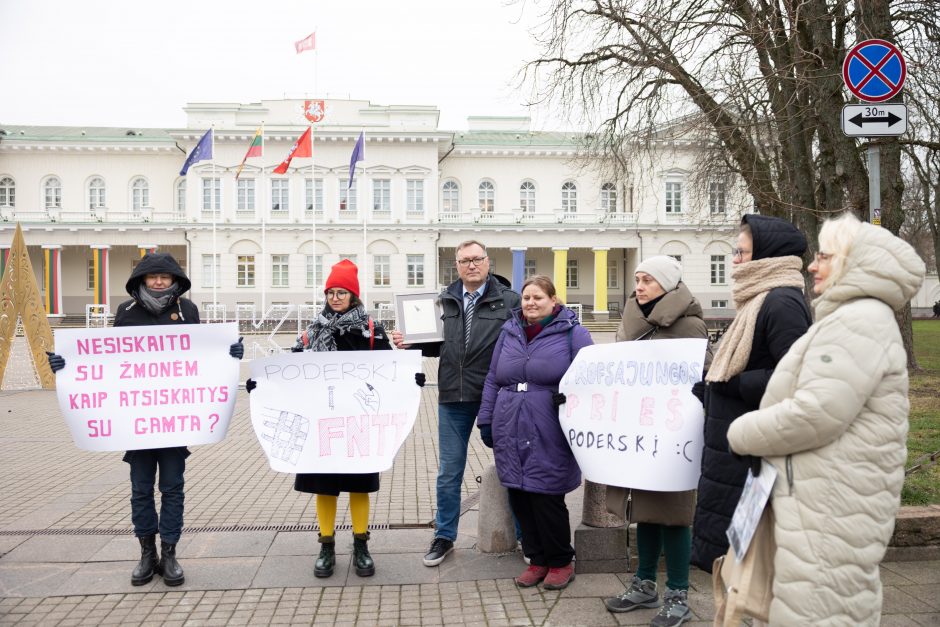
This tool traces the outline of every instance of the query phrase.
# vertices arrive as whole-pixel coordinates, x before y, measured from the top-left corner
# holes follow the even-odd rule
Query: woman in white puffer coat
[[[848,213],[823,225],[819,235],[820,251],[808,269],[815,275],[815,322],[779,362],[758,409],[738,417],[728,430],[728,441],[734,453],[761,456],[779,471],[772,493],[777,548],[770,619],[771,625],[879,625],[882,603],[879,566],[892,532],[904,477],[909,407],[907,361],[894,312],[911,299],[923,281],[926,266],[911,247],[883,228],[861,223]]]

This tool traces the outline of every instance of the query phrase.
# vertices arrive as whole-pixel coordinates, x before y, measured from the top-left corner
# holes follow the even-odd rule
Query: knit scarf
[[[166,289],[161,291],[152,290],[143,285],[138,288],[137,293],[138,300],[144,308],[153,315],[158,316],[168,309],[179,294],[179,285],[175,283]]]
[[[737,312],[735,318],[725,332],[706,376],[706,380],[712,382],[724,382],[743,371],[747,365],[751,352],[757,317],[765,298],[771,289],[779,287],[803,287],[802,260],[796,256],[784,256],[756,260],[740,264],[733,269],[732,276],[734,283],[732,294]]]
[[[546,317],[534,323],[529,323],[526,321],[524,316],[522,316],[523,326],[528,342],[531,342],[546,326],[550,324],[561,310],[561,304],[556,304],[553,309],[552,313]]]
[[[363,306],[359,305],[341,313],[334,311],[327,306],[318,316],[317,320],[308,326],[304,332],[306,336],[305,349],[317,352],[336,351],[335,334],[343,335],[349,333],[354,333],[366,338],[370,337],[370,332],[368,326],[368,316]]]

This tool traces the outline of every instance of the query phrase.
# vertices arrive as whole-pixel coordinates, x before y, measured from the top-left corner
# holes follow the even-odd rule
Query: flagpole
[[[212,156],[212,193],[210,196],[213,206],[211,207],[213,219],[212,226],[212,249],[213,274],[216,275],[217,243],[217,221],[218,217],[216,209],[217,202],[220,209],[221,207],[220,200],[217,196],[216,184],[217,180],[216,165],[216,161],[214,157],[214,131],[215,123],[213,122],[211,126],[210,153]],[[218,296],[217,298],[218,285],[220,277],[215,276],[213,283],[213,318],[218,308]]]
[[[312,238],[313,275],[312,288],[312,318],[316,319],[317,313],[316,309],[317,301],[316,250],[316,239],[317,235],[316,216],[316,187],[315,164],[316,157],[315,144],[315,135],[313,131],[313,124],[310,120],[311,161],[312,205],[311,227]],[[318,51],[315,45],[313,51],[314,55],[313,98],[318,98],[317,74],[318,74]],[[325,100],[323,113],[325,114]],[[316,33],[316,25],[313,32]]]
[[[367,243],[367,208],[359,203],[357,198],[357,207],[362,207],[361,209],[363,217],[363,229],[362,233],[363,241],[363,260],[362,265],[364,273],[364,279],[362,282],[362,300],[367,312],[368,312],[367,288],[369,275],[368,270]]]
[[[266,213],[263,201],[259,203],[261,211],[261,235],[262,259],[266,254]],[[262,153],[261,176],[261,184],[260,189],[262,198],[266,196],[265,192],[264,161],[264,121],[262,121]],[[266,281],[262,270],[261,309],[261,319],[263,322],[266,312]]]
[[[312,296],[312,318],[315,319],[317,314],[316,309],[317,300],[316,296],[317,292],[316,259],[316,239],[317,235],[316,218],[316,188],[315,165],[315,157],[316,153],[314,148],[315,142],[315,135],[313,131],[313,124],[310,122],[311,160],[311,205],[312,257],[313,267]]]

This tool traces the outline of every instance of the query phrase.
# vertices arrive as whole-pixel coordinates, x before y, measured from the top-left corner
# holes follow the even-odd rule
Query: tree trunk
[[[922,372],[923,370],[917,362],[913,352],[913,346],[914,340],[913,335],[911,306],[909,301],[902,308],[895,312],[895,316],[898,322],[902,337],[902,341],[907,351],[907,364],[909,372]]]
[[[881,203],[873,205],[882,209],[882,225],[897,237],[904,221],[903,208],[901,203],[904,187],[900,164],[901,148],[897,138],[885,138],[879,143],[881,152],[881,172],[874,174],[880,177],[881,185]],[[859,28],[860,38],[874,37],[892,42],[896,41],[888,0],[859,0],[857,4],[859,11]],[[920,371],[913,349],[913,337],[911,307],[909,302],[896,314],[910,370]],[[890,100],[894,102],[901,102],[900,94]]]

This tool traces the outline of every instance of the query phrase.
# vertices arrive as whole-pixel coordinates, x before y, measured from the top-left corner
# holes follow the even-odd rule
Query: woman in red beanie
[[[337,351],[392,350],[384,328],[371,319],[359,298],[358,268],[350,260],[342,260],[333,266],[325,286],[326,305],[313,323],[309,325],[298,339],[292,351]],[[316,494],[316,510],[320,528],[319,540],[321,548],[313,573],[318,577],[328,577],[333,574],[335,565],[334,534],[338,494],[348,491],[354,536],[354,565],[358,576],[372,576],[376,570],[367,546],[368,539],[369,493],[379,491],[379,474],[296,474],[294,490]]]

